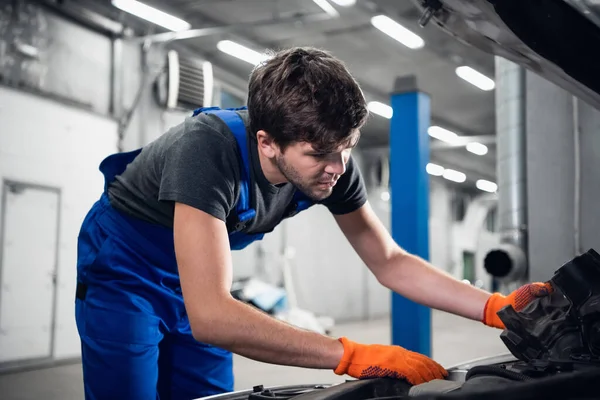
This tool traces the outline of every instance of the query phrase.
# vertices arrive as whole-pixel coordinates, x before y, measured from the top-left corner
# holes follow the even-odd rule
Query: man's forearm
[[[485,304],[489,297],[490,293],[458,280],[447,273],[433,266],[421,258],[414,255],[400,252],[390,259],[386,267],[382,269],[378,277],[379,281],[388,288],[418,303],[437,309],[479,321],[482,321]]]
[[[343,355],[343,345],[336,339],[314,332],[301,329],[274,318],[250,306],[231,298],[220,301],[215,311],[203,316],[195,321],[191,320],[196,339],[228,350],[253,360],[275,364],[322,369],[335,369]]]

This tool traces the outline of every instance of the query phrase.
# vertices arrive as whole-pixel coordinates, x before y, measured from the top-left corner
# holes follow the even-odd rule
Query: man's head
[[[255,133],[262,162],[267,162],[265,174],[272,181],[289,181],[306,194],[317,200],[323,199],[330,195],[334,184],[344,172],[350,155],[350,149],[357,144],[361,129],[368,116],[366,102],[359,86],[342,62],[325,51],[312,48],[292,48],[275,53],[252,72],[249,84],[248,106],[251,131]]]

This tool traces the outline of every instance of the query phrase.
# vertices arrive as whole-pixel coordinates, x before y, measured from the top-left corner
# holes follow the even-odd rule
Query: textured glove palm
[[[442,379],[447,376],[447,371],[440,365],[425,355],[407,350],[399,346],[374,344],[370,345],[358,344],[344,337],[339,339],[344,346],[344,355],[334,372],[339,375],[347,374],[357,379],[388,377],[407,380],[411,384],[415,385],[435,379]]]
[[[524,308],[535,299],[549,295],[553,292],[553,288],[550,282],[543,283],[539,282],[534,282],[522,286],[507,296],[497,293],[492,294],[486,303],[484,311],[484,318],[482,322],[486,325],[502,329],[506,328],[504,324],[496,313],[506,306],[510,305],[518,312]]]

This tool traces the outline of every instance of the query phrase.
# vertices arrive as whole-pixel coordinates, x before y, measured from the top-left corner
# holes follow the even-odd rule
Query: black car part
[[[314,391],[303,394],[294,398],[294,400],[356,400],[375,399],[382,400],[390,398],[398,399],[399,398],[406,398],[409,392],[411,385],[405,381],[389,378],[380,378],[378,379],[370,379],[351,381],[341,385],[336,385],[320,391]]]
[[[583,372],[563,374],[558,374],[539,379],[524,381],[517,381],[492,375],[478,375],[466,381],[461,388],[446,394],[431,394],[416,396],[409,399],[422,400],[522,400],[583,400],[600,399],[598,384],[600,377],[600,370],[595,369]]]
[[[600,31],[595,25],[563,0],[537,0],[533,1],[513,0],[488,0],[493,6],[506,25],[528,46],[536,53],[559,66],[572,77],[597,93],[600,92],[600,80],[598,74],[598,62],[593,59],[594,50],[600,46]]]
[[[411,385],[405,381],[389,378],[380,378],[376,379],[353,380],[334,385],[302,385],[289,387],[269,388],[265,388],[261,385],[254,387],[252,391],[237,392],[208,397],[206,400],[214,399],[223,400],[322,400],[360,400],[373,399],[382,400],[407,398]]]
[[[511,307],[504,308],[498,314],[507,328],[501,335],[501,339],[516,358],[525,361],[538,370],[545,368],[554,369],[582,369],[589,366],[600,367],[600,255],[592,249],[568,262],[557,271],[551,281],[555,290],[553,294],[534,302],[518,313]]]
[[[465,379],[467,381],[471,380],[471,378],[478,376],[495,376],[517,381],[526,381],[534,379],[529,376],[515,371],[509,370],[506,367],[482,365],[471,368],[467,373]]]
[[[505,58],[537,74],[570,92],[595,108],[600,108],[600,76],[598,72],[598,63],[594,57],[600,45],[600,27],[593,8],[596,0],[439,0],[440,5],[428,0],[412,0],[422,12],[419,24],[428,23],[432,26],[436,25],[453,37],[484,52]]]
[[[474,367],[469,370],[461,387],[447,394],[432,393],[414,397],[422,400],[455,399],[476,400],[513,399],[545,399],[578,400],[600,398],[600,375],[600,256],[595,250],[591,249],[585,253],[572,259],[555,272],[551,282],[555,290],[551,295],[535,300],[518,313],[509,305],[498,312],[506,327],[500,336],[507,347],[519,361],[503,365]]]
[[[325,388],[325,386],[314,385],[309,388],[297,388],[283,389],[275,390],[267,388],[265,389],[263,385],[259,385],[254,387],[252,392],[247,396],[247,400],[287,400],[298,397],[303,394],[308,392],[317,391]]]

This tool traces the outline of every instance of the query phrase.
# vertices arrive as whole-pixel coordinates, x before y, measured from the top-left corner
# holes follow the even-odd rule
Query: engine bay
[[[211,396],[211,400],[322,400],[455,399],[578,399],[600,399],[600,254],[592,249],[565,264],[557,270],[551,280],[554,290],[552,294],[536,300],[518,313],[509,305],[497,313],[507,328],[499,336],[510,353],[483,359],[448,368],[449,376],[443,380],[434,380],[423,384],[412,386],[405,381],[388,378],[353,380],[331,385],[310,385],[268,388],[258,385],[251,390]]]

